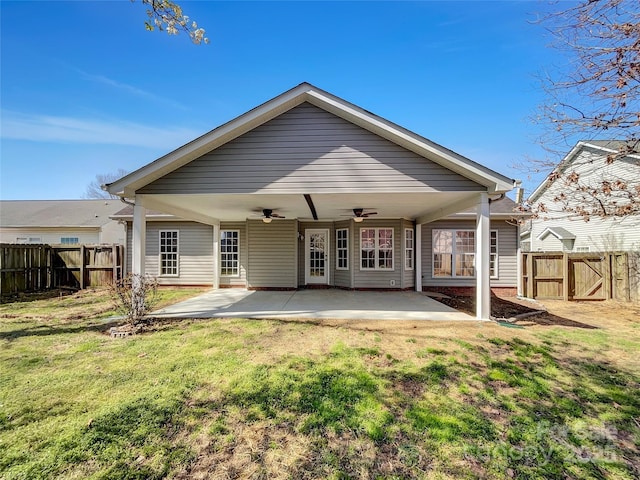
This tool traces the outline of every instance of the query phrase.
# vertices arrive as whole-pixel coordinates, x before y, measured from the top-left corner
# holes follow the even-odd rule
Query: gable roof
[[[617,153],[621,147],[628,142],[617,140],[589,140],[587,141],[579,141],[572,149],[558,164],[553,170],[553,173],[557,171],[562,172],[572,164],[582,150],[589,148],[595,149],[603,152],[603,154]],[[530,203],[536,201],[547,189],[553,183],[547,176],[536,188],[529,197],[527,201]],[[640,158],[636,155],[628,155],[628,157],[636,158]]]
[[[122,203],[116,199],[98,200],[8,200],[0,201],[0,227],[63,227],[98,228],[111,221],[110,217],[122,208]]]
[[[489,193],[510,191],[513,187],[514,181],[484,166],[344,100],[307,83],[303,83],[290,90],[224,124],[116,181],[106,186],[109,193],[131,197],[139,189],[249,131],[280,115],[294,107],[307,102],[431,160],[450,170],[486,187]]]
[[[564,228],[555,226],[556,227],[548,227],[543,230],[537,238],[541,240],[545,238],[550,234],[554,236],[558,239],[562,241],[567,240],[575,240],[576,236]]]

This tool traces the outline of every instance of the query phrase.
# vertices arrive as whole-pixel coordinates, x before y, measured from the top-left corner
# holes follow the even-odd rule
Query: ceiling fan
[[[287,218],[279,214],[274,212],[273,209],[269,209],[265,208],[266,209],[259,209],[255,211],[258,213],[262,213],[262,219],[264,223],[270,223],[274,218],[278,219],[282,219]]]
[[[368,209],[360,208],[355,208],[351,210],[353,211],[353,213],[353,217],[354,221],[358,223],[363,221],[364,219],[369,217],[370,216],[379,214],[377,213],[379,212],[371,211],[364,211]],[[345,216],[352,216],[352,215],[342,215]]]

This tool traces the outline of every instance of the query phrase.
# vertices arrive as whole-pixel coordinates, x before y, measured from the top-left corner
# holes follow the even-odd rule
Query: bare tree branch
[[[103,190],[101,187],[105,184],[111,183],[128,174],[127,170],[119,169],[116,172],[97,174],[95,178],[86,188],[83,198],[90,199],[115,199],[119,197],[108,192]]]
[[[561,9],[542,18],[539,22],[552,35],[554,48],[565,55],[566,64],[541,77],[541,84],[547,96],[533,120],[544,129],[538,141],[550,153],[548,158],[532,160],[520,165],[524,171],[551,171],[548,180],[563,181],[563,198],[555,198],[556,202],[563,212],[588,220],[591,216],[605,217],[610,216],[621,217],[640,214],[640,178],[627,178],[616,173],[622,169],[609,169],[605,179],[603,170],[592,174],[600,176],[595,181],[584,178],[571,178],[571,172],[554,166],[578,141],[601,140],[616,140],[616,151],[607,155],[606,165],[622,160],[638,166],[640,149],[640,9],[637,0],[582,0],[577,4],[557,3]],[[546,213],[538,205],[529,205],[534,216]]]

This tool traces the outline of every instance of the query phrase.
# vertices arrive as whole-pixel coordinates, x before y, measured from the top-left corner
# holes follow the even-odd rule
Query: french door
[[[305,280],[306,284],[329,284],[329,230],[325,229],[305,229]]]

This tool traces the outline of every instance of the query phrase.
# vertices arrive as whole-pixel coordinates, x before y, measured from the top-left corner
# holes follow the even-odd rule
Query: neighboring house
[[[215,287],[238,286],[254,289],[295,289],[300,287],[329,286],[353,289],[427,289],[438,287],[476,287],[478,318],[489,318],[490,286],[516,288],[517,228],[498,216],[490,218],[490,199],[496,199],[512,189],[515,181],[305,82],[107,186],[108,191],[136,203],[132,210],[113,217],[128,220],[127,241],[132,272],[155,274],[163,284],[206,284]]]
[[[561,178],[552,181],[546,180],[534,190],[528,200],[529,205],[544,204],[547,211],[536,218],[529,221],[527,227],[523,229],[521,239],[522,249],[526,251],[558,251],[573,252],[626,251],[640,251],[640,214],[620,218],[591,216],[588,222],[581,217],[567,213],[562,210],[563,203],[554,200],[568,190]],[[581,182],[598,184],[604,180],[613,181],[621,179],[632,187],[640,184],[640,156],[631,156],[608,163],[607,156],[616,153],[621,142],[611,141],[587,141],[578,143],[555,169],[561,172],[577,172]],[[573,200],[568,193],[568,201]]]
[[[36,243],[55,244],[123,244],[125,240],[125,226],[109,217],[123,208],[122,202],[116,199],[101,200],[22,200],[0,201],[0,243],[32,244]]]

